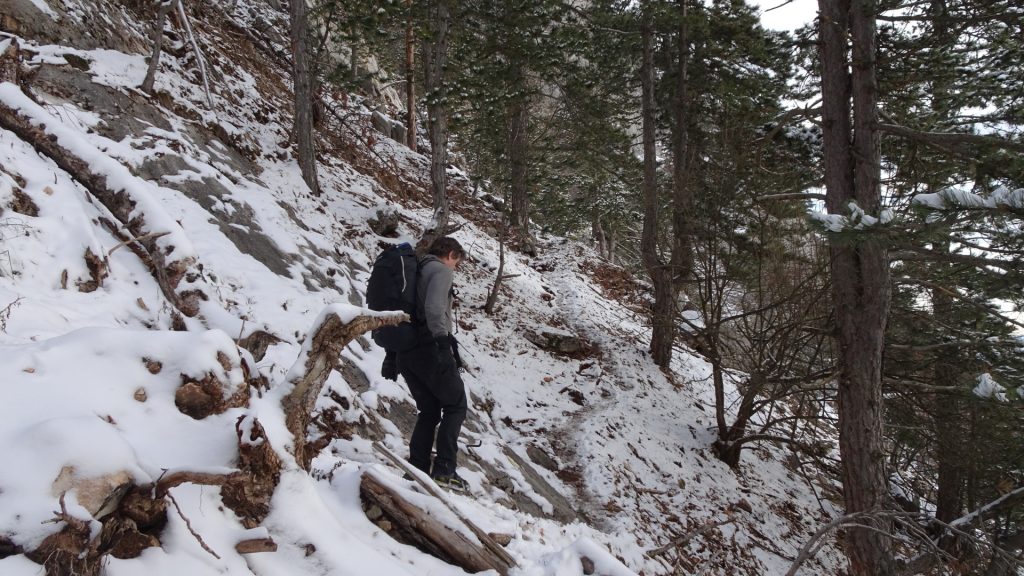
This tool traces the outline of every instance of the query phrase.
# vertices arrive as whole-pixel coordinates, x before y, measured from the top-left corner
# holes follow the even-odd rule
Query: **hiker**
[[[461,365],[452,331],[453,273],[466,253],[457,240],[449,237],[442,237],[435,240],[428,249],[428,254],[419,261],[416,308],[423,324],[420,328],[416,347],[397,353],[397,368],[405,380],[416,403],[418,415],[410,442],[410,464],[427,473],[440,485],[462,490],[467,488],[466,482],[456,473],[457,459],[457,442],[467,410],[467,397],[459,369]],[[435,443],[435,433],[437,454],[431,466],[431,453]]]

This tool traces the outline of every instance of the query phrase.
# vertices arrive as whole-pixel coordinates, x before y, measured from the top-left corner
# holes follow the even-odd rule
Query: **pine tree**
[[[308,7],[306,0],[290,0],[290,33],[292,53],[292,71],[294,98],[294,113],[293,134],[297,144],[297,157],[303,179],[314,196],[319,196],[320,192],[316,166],[316,153],[314,141],[313,108],[316,82],[314,68],[311,59],[309,40]]]
[[[877,237],[867,235],[847,242],[835,237],[831,242],[832,282],[839,350],[839,424],[844,496],[847,513],[868,513],[883,508],[887,493],[882,427],[883,405],[881,382],[882,352],[890,298],[889,262],[886,247]],[[869,0],[819,0],[819,23],[826,206],[831,214],[845,213],[852,202],[874,218],[880,218],[881,204],[879,135],[877,131],[877,84],[875,74],[875,3]],[[895,573],[892,543],[885,534],[891,530],[889,523],[877,518],[867,520],[868,526],[851,528],[848,537],[852,574],[883,576]]]
[[[477,176],[487,181],[508,198],[508,213],[514,237],[513,244],[526,253],[535,254],[536,246],[530,229],[531,197],[545,176],[541,174],[545,167],[536,152],[540,135],[546,128],[561,96],[557,82],[572,51],[565,28],[569,12],[567,3],[562,0],[505,0],[501,2],[479,0],[460,4],[459,28],[453,39],[453,61],[458,63],[454,84],[459,92],[459,108],[456,130],[473,163]]]

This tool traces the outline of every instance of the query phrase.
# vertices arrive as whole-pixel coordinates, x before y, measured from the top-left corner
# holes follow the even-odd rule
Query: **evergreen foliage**
[[[881,147],[882,206],[832,231],[814,230],[803,217],[822,208],[813,198],[824,183],[818,33],[809,26],[792,34],[762,29],[755,9],[741,0],[671,1],[471,0],[453,3],[444,102],[452,117],[453,147],[480,185],[506,201],[504,218],[520,231],[520,248],[529,250],[530,223],[557,235],[591,235],[604,257],[637,271],[642,268],[643,172],[641,141],[641,18],[647,13],[652,34],[657,163],[655,264],[672,270],[671,321],[686,328],[686,340],[712,362],[717,391],[718,456],[738,467],[742,450],[765,440],[784,441],[807,454],[801,431],[829,413],[808,408],[834,399],[839,351],[833,338],[837,323],[823,236],[841,250],[873,243],[889,251],[893,283],[884,359],[889,487],[902,505],[950,522],[1023,481],[1022,412],[1024,269],[1024,149],[1023,8],[1011,0],[889,0],[877,5],[876,61]],[[403,28],[411,20],[419,38],[430,41],[428,3],[333,1],[319,3],[318,13],[340,43],[377,55],[387,68],[401,68]],[[1020,513],[1007,508],[985,526],[997,544],[1024,534]],[[995,558],[990,552],[965,553],[965,543],[932,526],[937,542],[950,554],[977,567]],[[333,78],[360,79],[344,66]],[[801,195],[812,200],[789,203],[782,199]],[[439,104],[437,91],[420,102]],[[883,208],[896,216],[878,223]]]

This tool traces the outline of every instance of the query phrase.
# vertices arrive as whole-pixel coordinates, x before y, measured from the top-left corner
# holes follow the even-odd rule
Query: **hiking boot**
[[[469,488],[468,483],[456,473],[453,473],[449,475],[445,474],[432,476],[432,478],[437,485],[441,487],[459,492],[468,492]]]

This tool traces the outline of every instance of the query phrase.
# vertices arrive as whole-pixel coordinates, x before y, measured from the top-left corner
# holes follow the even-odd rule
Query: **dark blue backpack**
[[[416,291],[418,276],[418,262],[416,253],[412,246],[406,243],[384,249],[372,265],[366,293],[367,307],[375,311],[401,310],[409,314],[413,321],[372,330],[372,338],[375,343],[389,351],[404,351],[415,347],[417,343]]]

